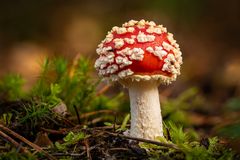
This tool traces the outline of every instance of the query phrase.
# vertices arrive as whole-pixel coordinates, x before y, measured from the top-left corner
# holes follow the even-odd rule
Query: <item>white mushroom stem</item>
[[[158,88],[158,84],[157,82],[149,81],[140,81],[138,82],[134,81],[132,82],[128,82],[126,86],[128,87],[129,91],[131,110],[131,125],[130,134],[131,136],[153,140],[157,138],[158,137],[163,137],[163,133],[162,120],[160,104]]]

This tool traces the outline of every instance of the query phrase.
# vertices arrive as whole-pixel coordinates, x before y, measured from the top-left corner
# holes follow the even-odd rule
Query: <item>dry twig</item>
[[[23,147],[17,142],[6,134],[4,132],[0,131],[0,136],[7,140],[8,142],[12,143],[15,147],[20,149],[21,152],[25,153],[29,153],[29,151],[24,147]]]
[[[58,134],[63,135],[68,133],[68,131],[64,129],[60,130],[55,130],[51,129],[41,128],[41,130],[51,134]]]
[[[5,131],[7,132],[16,138],[27,144],[33,148],[38,152],[42,152],[45,156],[51,160],[57,160],[56,158],[51,155],[47,152],[42,149],[42,148],[35,144],[31,142],[22,136],[17,133],[6,127],[1,124],[0,125],[0,129]]]
[[[108,114],[113,114],[114,112],[114,115],[116,111],[110,110],[99,110],[97,111],[96,111],[85,113],[80,116],[80,118],[87,118],[94,115],[99,114],[105,113]]]
[[[90,150],[89,146],[88,139],[84,139],[84,144],[86,148],[87,156],[88,160],[92,160],[91,153],[90,155]]]
[[[116,137],[120,137],[126,139],[136,140],[137,141],[149,143],[157,145],[166,147],[171,148],[178,150],[180,150],[180,148],[174,144],[160,142],[146,139],[134,137],[122,135],[123,134],[111,133],[113,132],[103,131],[108,134]]]

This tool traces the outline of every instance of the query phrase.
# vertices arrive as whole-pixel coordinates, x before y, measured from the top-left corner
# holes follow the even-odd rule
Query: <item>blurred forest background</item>
[[[228,118],[235,118],[235,123],[239,124],[240,92],[240,0],[231,0],[227,1],[221,0],[146,0],[131,1],[127,0],[90,0],[86,1],[76,0],[67,1],[61,0],[56,1],[44,0],[39,1],[27,0],[19,0],[15,1],[0,1],[0,78],[7,73],[20,73],[27,81],[25,88],[28,89],[37,80],[40,70],[40,64],[45,57],[50,56],[62,56],[68,59],[72,59],[78,54],[91,58],[93,62],[97,56],[95,52],[96,47],[114,25],[118,26],[131,19],[139,20],[141,19],[152,20],[167,27],[169,32],[173,33],[175,38],[178,42],[183,53],[184,63],[181,70],[182,74],[175,83],[169,86],[160,86],[161,95],[173,97],[190,87],[194,86],[198,88],[200,92],[204,97],[207,103],[201,107],[207,108],[211,115],[216,115],[220,113],[227,118],[223,119],[213,119],[213,121],[219,124],[227,121]],[[200,123],[206,119],[195,116],[195,120]],[[225,110],[228,105],[234,109],[230,112]],[[240,137],[240,125],[238,125],[238,133],[237,137]],[[119,90],[115,85],[115,92]]]

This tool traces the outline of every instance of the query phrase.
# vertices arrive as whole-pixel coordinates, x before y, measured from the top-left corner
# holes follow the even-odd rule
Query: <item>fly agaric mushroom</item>
[[[123,24],[122,27],[113,27],[106,37],[98,46],[96,51],[99,56],[95,63],[95,67],[99,75],[100,76],[113,81],[119,81],[123,86],[127,87],[129,91],[131,111],[131,122],[130,135],[134,137],[144,138],[153,140],[158,137],[163,137],[163,132],[161,111],[158,88],[159,84],[169,84],[176,79],[177,75],[180,75],[180,66],[182,62],[181,52],[179,46],[173,38],[173,34],[167,32],[166,28],[161,25],[157,25],[151,21],[140,20],[140,21],[131,20],[128,22]]]

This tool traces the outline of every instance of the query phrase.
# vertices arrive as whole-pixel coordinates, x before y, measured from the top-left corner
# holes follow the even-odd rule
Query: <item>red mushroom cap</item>
[[[137,80],[145,80],[154,79],[169,83],[174,80],[180,73],[180,66],[182,62],[181,52],[179,46],[173,38],[173,34],[167,32],[166,28],[161,25],[157,25],[151,21],[150,22],[143,20],[138,21],[130,20],[130,21],[122,25],[122,27],[113,27],[111,31],[107,35],[105,39],[98,45],[97,52],[99,56],[95,63],[95,68],[97,69],[100,76],[114,80],[130,78]]]

